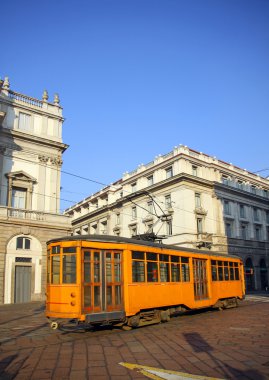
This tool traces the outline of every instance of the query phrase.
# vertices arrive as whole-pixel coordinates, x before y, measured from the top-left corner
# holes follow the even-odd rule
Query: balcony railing
[[[30,97],[23,94],[22,94],[9,90],[9,95],[8,93],[9,98],[20,101],[39,107],[42,107],[43,103],[44,102],[35,98]]]
[[[30,210],[15,208],[10,207],[0,206],[0,219],[5,220],[17,219],[18,220],[31,222],[50,223],[59,225],[63,226],[67,228],[71,228],[71,219],[69,216],[56,213],[44,212],[36,210]]]
[[[8,208],[8,217],[23,219],[28,219],[42,221],[40,220],[44,220],[44,213],[38,211],[26,210],[20,209]]]

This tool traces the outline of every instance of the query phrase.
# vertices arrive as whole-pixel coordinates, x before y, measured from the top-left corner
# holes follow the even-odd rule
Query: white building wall
[[[62,154],[67,147],[61,140],[63,119],[58,97],[54,97],[54,103],[49,103],[45,91],[42,100],[35,99],[15,92],[10,89],[7,77],[3,83],[0,79],[0,202],[0,304],[14,302],[16,267],[22,265],[26,259],[26,265],[31,267],[31,300],[37,300],[44,299],[45,294],[46,270],[46,241],[53,237],[69,234],[70,228],[70,222],[67,217],[59,214],[59,204],[56,199],[60,192],[60,171]],[[13,188],[23,188],[26,193],[26,209],[14,209],[11,204]],[[31,239],[31,247],[26,249],[17,249],[16,242],[18,237],[25,237]],[[19,124],[20,113],[29,115],[30,119],[28,125]]]

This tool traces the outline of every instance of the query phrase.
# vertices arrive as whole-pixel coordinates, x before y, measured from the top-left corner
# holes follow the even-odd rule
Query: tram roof
[[[228,258],[241,258],[237,255],[232,255],[219,253],[215,251],[207,250],[202,250],[183,247],[175,245],[166,244],[160,243],[155,243],[151,241],[148,241],[131,238],[109,235],[99,235],[96,234],[92,235],[84,235],[68,236],[57,238],[52,239],[47,242],[47,244],[60,242],[65,241],[83,241],[102,242],[138,245],[142,246],[174,250],[178,251],[191,252],[202,254],[206,254],[214,256],[220,256]]]

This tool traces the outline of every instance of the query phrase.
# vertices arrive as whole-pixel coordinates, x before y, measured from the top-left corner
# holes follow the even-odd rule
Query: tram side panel
[[[180,261],[167,265],[167,269],[171,264],[171,269],[165,272],[165,263],[159,262],[159,267],[152,265],[151,261],[143,260],[137,256],[132,256],[132,250],[125,254],[126,265],[125,280],[125,308],[127,316],[133,315],[142,310],[158,308],[164,308],[172,306],[183,305],[190,309],[206,307],[212,305],[212,301],[208,295],[212,291],[209,287],[205,297],[201,297],[196,301],[194,295],[193,267],[191,257],[185,257]],[[157,268],[156,278],[154,278],[154,268]],[[168,281],[160,281],[165,279]],[[209,280],[207,286],[210,285]],[[162,271],[164,273],[158,273]]]
[[[216,260],[211,260],[211,277],[212,297],[216,302],[219,300],[228,299],[236,297],[236,298],[243,299],[245,294],[244,289],[244,281],[242,278],[242,265],[239,260],[225,260],[216,258]]]
[[[48,253],[48,263],[47,272],[48,276],[47,280],[46,301],[46,313],[47,317],[62,318],[79,318],[81,314],[81,274],[80,253],[80,249],[74,245],[69,248],[69,244],[62,243],[49,247]]]
[[[170,307],[169,306],[183,305],[190,309],[194,309],[213,306],[220,300],[237,297],[242,299],[244,294],[240,272],[240,264],[238,260],[211,260],[210,256],[189,257],[188,266],[188,273],[182,274],[182,267],[180,267],[180,282],[164,282],[160,281],[160,273],[158,273],[158,280],[150,282],[146,282],[149,272],[147,267],[148,263],[145,261],[133,259],[131,250],[125,254],[126,262],[125,287],[125,308],[127,316],[136,314],[141,310]],[[171,267],[171,278],[173,269]]]

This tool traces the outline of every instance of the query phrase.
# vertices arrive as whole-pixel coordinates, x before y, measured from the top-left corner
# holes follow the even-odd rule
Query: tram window
[[[60,256],[58,255],[56,256],[52,256],[52,272],[51,283],[54,284],[59,284],[60,282]]]
[[[106,265],[106,281],[108,282],[112,282],[112,267],[111,269],[112,264],[109,262],[107,262]]]
[[[148,252],[147,254],[146,252],[147,260],[152,261],[157,261],[158,257],[156,253],[152,253]]]
[[[106,268],[106,280],[108,283],[112,282],[112,256],[111,252],[105,252]]]
[[[91,287],[89,286],[85,286],[84,289],[84,307],[91,307]]]
[[[147,281],[150,282],[158,282],[158,263],[154,262],[147,262]]]
[[[169,255],[164,254],[160,254],[159,256],[159,260],[165,262],[169,262]]]
[[[239,272],[238,263],[225,261],[217,261],[213,260],[211,261],[212,281],[230,281],[239,280]]]
[[[98,252],[94,252],[94,261],[97,262],[99,261],[100,257],[100,253]]]
[[[235,265],[235,269],[234,267],[235,273],[235,279],[238,280],[239,280],[239,272],[238,263],[234,263]]]
[[[95,282],[100,282],[100,262],[95,261],[94,264],[94,282],[97,283]]]
[[[50,271],[51,273],[50,268],[51,262],[51,258],[52,257],[48,256],[47,263],[47,282],[49,285],[50,281]],[[49,251],[48,252],[49,254]]]
[[[114,260],[116,261],[120,261],[120,253],[114,253]]]
[[[107,286],[106,298],[107,304],[108,305],[112,305],[112,286]]]
[[[144,260],[144,252],[136,251],[132,251],[132,259],[143,260]]]
[[[178,256],[171,256],[171,262],[173,262],[178,263],[180,260],[179,261],[180,257]]]
[[[90,266],[91,252],[89,251],[84,251],[84,283],[90,283],[91,281],[91,264]]]
[[[91,270],[90,263],[88,262],[84,262],[84,283],[90,283],[91,281]]]
[[[89,251],[84,251],[84,261],[89,261],[91,257],[91,252]]]
[[[116,282],[120,282],[121,280],[121,266],[119,262],[114,262],[114,281]]]
[[[169,268],[169,263],[160,262],[160,281],[163,282],[168,282],[170,281]]]
[[[224,266],[224,279],[225,281],[229,281],[229,271],[228,266]]]
[[[217,268],[215,264],[214,266],[213,264],[213,260],[212,262],[211,270],[212,276],[212,281],[217,281]],[[216,261],[214,261],[214,262],[216,265]]]
[[[121,303],[121,287],[120,285],[116,285],[115,288],[115,303],[116,305],[120,305]]]
[[[76,247],[63,247],[63,253],[76,253]]]
[[[145,263],[142,261],[133,261],[132,264],[132,281],[135,282],[145,282]]]
[[[100,306],[100,286],[94,286],[94,306],[96,307]]]
[[[222,262],[218,262],[218,279],[219,281],[223,281],[224,280],[223,275],[223,269]]]
[[[68,284],[76,283],[76,255],[63,255],[63,283]]]
[[[180,280],[180,267],[179,265],[175,263],[171,263],[171,281],[174,282],[179,282]]]
[[[231,280],[235,280],[234,273],[233,263],[231,261],[229,264],[230,279]]]
[[[189,266],[188,262],[189,260],[188,258],[181,258],[182,263],[181,267],[182,277],[182,281],[184,282],[188,282],[190,281],[189,270]],[[183,260],[184,259],[184,263]]]
[[[160,254],[159,257],[159,259],[160,263],[159,262],[160,268],[160,281],[163,282],[169,282],[170,280],[169,262],[169,255],[164,254]]]
[[[59,254],[60,252],[60,246],[59,245],[57,246],[53,246],[52,249],[52,254]]]

